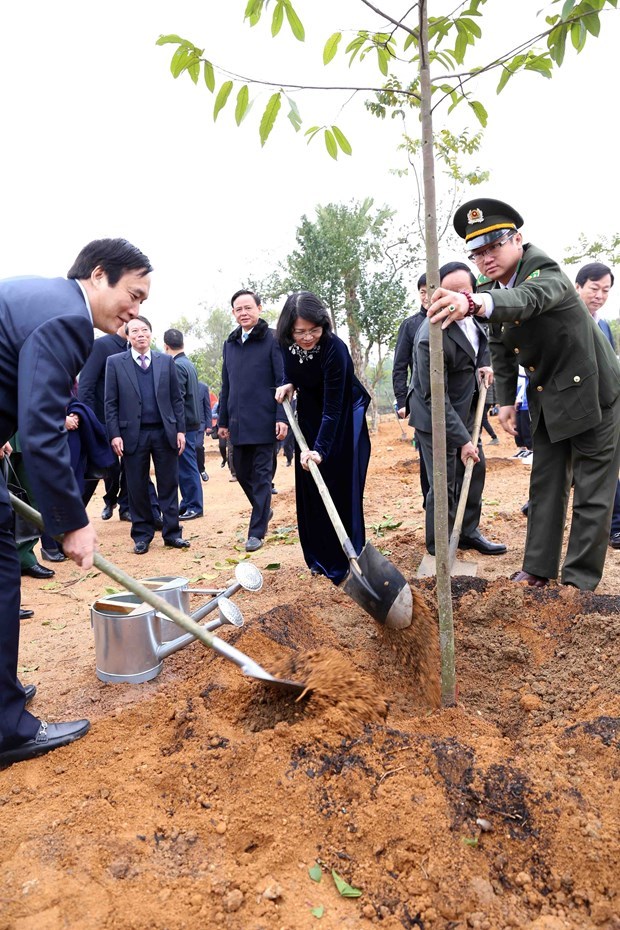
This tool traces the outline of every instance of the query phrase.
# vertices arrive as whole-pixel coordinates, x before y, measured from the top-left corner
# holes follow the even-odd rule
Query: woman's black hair
[[[295,292],[288,297],[279,317],[276,328],[276,337],[280,345],[284,347],[290,346],[293,342],[292,330],[297,319],[301,318],[316,325],[321,325],[324,334],[332,330],[331,318],[328,311],[319,298],[312,292],[303,290]]]

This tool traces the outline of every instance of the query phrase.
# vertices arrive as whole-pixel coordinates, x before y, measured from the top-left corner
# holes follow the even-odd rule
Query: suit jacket
[[[179,385],[184,405],[185,422],[187,431],[195,431],[199,429],[200,423],[200,409],[199,384],[196,370],[193,364],[184,353],[178,353],[174,358]]]
[[[141,423],[141,396],[138,379],[139,375],[132,353],[128,351],[108,357],[106,365],[105,390],[105,409],[106,425],[109,438],[122,437],[125,453],[132,454],[137,448]],[[172,448],[177,449],[177,434],[185,432],[184,408],[173,358],[157,351],[151,351],[151,360],[156,398],[166,438]]]
[[[407,398],[410,381],[410,374],[413,363],[413,353],[415,337],[420,326],[426,318],[426,311],[422,307],[417,313],[405,319],[400,326],[397,337],[394,355],[392,374],[393,391],[399,408],[406,407]]]
[[[69,450],[64,422],[73,384],[93,345],[93,326],[80,286],[73,280],[24,277],[0,281],[0,444],[4,444],[19,427],[25,465],[48,532],[55,535],[87,526],[88,520],[71,466]],[[0,492],[7,501],[3,483]]]
[[[207,431],[211,432],[213,415],[212,412],[209,387],[206,383],[199,381],[200,420],[200,429],[203,431]]]
[[[275,334],[264,320],[260,319],[246,342],[242,342],[242,327],[238,327],[230,334],[223,348],[222,385],[219,400],[219,426],[229,428],[232,445],[246,445],[275,443],[275,421],[287,422],[282,406],[275,401],[275,389],[284,383],[284,370],[281,351],[275,340]]]
[[[608,322],[604,318],[599,318],[597,324],[603,333],[610,343],[614,352],[616,351],[615,342],[611,329]]]
[[[519,363],[529,377],[528,398],[533,434],[542,411],[551,442],[564,440],[594,427],[601,422],[601,409],[612,405],[620,393],[620,365],[609,343],[587,310],[570,281],[555,261],[533,245],[526,243],[514,287],[507,289],[485,279],[479,282],[478,291],[490,291],[495,305],[489,320],[491,329],[490,341],[498,400],[501,405],[512,405],[515,401]]]
[[[475,321],[479,336],[479,347],[477,353],[461,328],[454,323],[443,331],[445,402],[447,443],[449,447],[460,447],[471,440],[470,430],[473,425],[474,404],[473,400],[477,392],[476,369],[489,363],[488,341],[485,328]],[[410,412],[410,425],[428,433],[432,432],[430,372],[429,322],[427,318],[419,328],[414,345],[414,361],[412,382],[408,400]]]
[[[105,424],[105,372],[107,359],[110,355],[119,353],[127,350],[127,338],[114,334],[100,337],[95,340],[92,350],[79,376],[78,389],[78,400],[92,409],[100,423]]]

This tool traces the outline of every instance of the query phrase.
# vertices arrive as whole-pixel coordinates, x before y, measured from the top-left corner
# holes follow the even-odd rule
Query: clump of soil
[[[372,681],[357,670],[339,653],[329,650],[316,650],[308,652],[294,653],[284,662],[271,670],[275,677],[289,679],[305,684],[305,689],[298,699],[299,701],[308,695],[313,713],[322,713],[328,708],[337,708],[347,725],[347,729],[353,727],[355,722],[373,722],[385,719],[387,712],[387,700],[376,692]]]

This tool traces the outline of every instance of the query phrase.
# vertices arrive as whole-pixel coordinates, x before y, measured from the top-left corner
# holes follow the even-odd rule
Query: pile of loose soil
[[[393,421],[382,425],[373,450],[366,500],[367,536],[403,572],[415,591],[414,625],[401,633],[380,627],[340,590],[306,570],[296,536],[292,469],[279,467],[271,537],[252,559],[266,578],[263,591],[233,596],[246,619],[242,628],[224,627],[217,634],[268,669],[304,682],[312,691],[302,700],[243,675],[239,668],[197,642],[166,658],[160,676],[142,685],[106,684],[98,679],[88,605],[113,585],[100,574],[62,564],[47,585],[25,578],[22,601],[36,613],[22,628],[20,677],[39,686],[32,710],[48,720],[90,717],[92,732],[71,746],[0,772],[1,930],[175,930],[220,926],[232,930],[307,930],[311,928],[472,930],[619,930],[620,778],[620,573],[613,550],[596,595],[559,587],[528,591],[505,580],[521,563],[526,523],[519,509],[527,498],[528,468],[510,458],[515,448],[506,437],[489,451],[482,531],[510,548],[503,557],[461,556],[478,563],[478,577],[453,580],[458,705],[439,708],[437,616],[433,579],[415,580],[424,540],[416,454]],[[133,556],[126,523],[100,521],[101,498],[90,504],[104,554],[137,576],[180,575],[201,586],[224,586],[243,550],[248,511],[241,491],[208,448],[205,518],[184,527],[193,548],[175,552],[155,543],[146,557]]]

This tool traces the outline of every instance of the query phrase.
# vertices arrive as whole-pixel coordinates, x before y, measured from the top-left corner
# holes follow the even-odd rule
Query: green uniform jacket
[[[542,411],[550,439],[553,443],[577,435],[598,425],[601,420],[601,409],[610,406],[620,393],[620,365],[608,341],[592,318],[567,277],[556,262],[532,244],[525,244],[514,287],[507,289],[485,279],[479,282],[478,291],[491,293],[495,306],[490,318],[490,343],[498,402],[502,405],[514,405],[516,395],[518,366],[523,367],[529,379],[528,399],[533,433]]]

